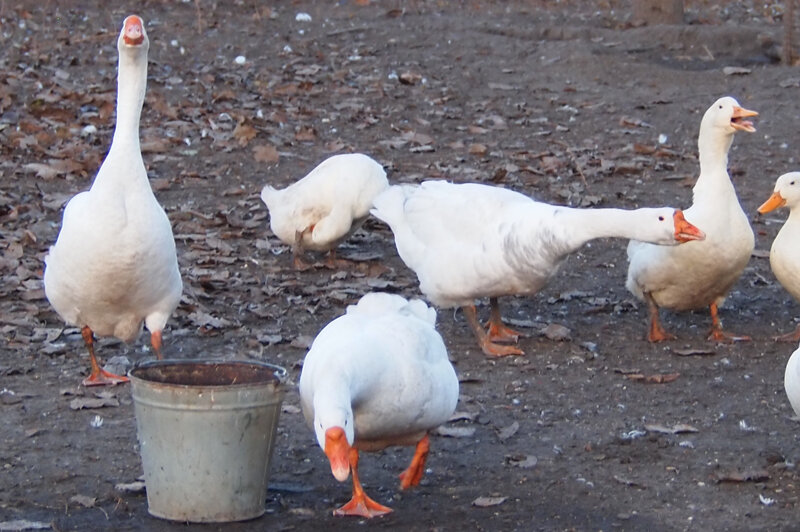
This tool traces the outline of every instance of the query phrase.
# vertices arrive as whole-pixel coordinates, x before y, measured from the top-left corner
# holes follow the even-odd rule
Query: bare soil
[[[384,164],[393,183],[435,178],[493,183],[554,203],[582,206],[688,206],[697,169],[696,140],[701,114],[717,97],[728,94],[759,113],[756,133],[736,135],[729,170],[757,235],[756,253],[721,311],[726,329],[753,336],[751,342],[723,346],[707,342],[708,313],[662,313],[677,340],[654,346],[645,341],[647,310],[625,290],[625,241],[596,241],[569,258],[558,277],[535,298],[505,298],[504,315],[530,335],[519,342],[527,356],[488,360],[477,348],[460,312],[440,311],[439,325],[461,381],[460,416],[433,437],[428,471],[419,488],[401,493],[397,476],[412,455],[408,448],[363,455],[360,474],[369,494],[396,512],[370,522],[369,527],[432,530],[796,530],[799,501],[797,426],[783,390],[783,366],[796,345],[773,343],[772,336],[791,330],[800,310],[770,272],[766,253],[786,213],[756,215],[779,174],[796,169],[799,70],[780,65],[781,2],[687,1],[686,25],[638,28],[630,19],[630,1],[552,1],[267,2],[244,1],[46,2],[0,1],[0,270],[0,413],[0,531],[40,525],[57,530],[304,530],[322,527],[363,530],[363,521],[330,515],[350,494],[350,484],[337,484],[300,411],[295,385],[309,341],[323,326],[370,289],[419,296],[416,279],[397,257],[389,230],[370,220],[339,251],[358,265],[338,272],[319,265],[307,273],[292,270],[289,250],[272,235],[258,193],[265,182],[285,187],[333,152],[363,151]],[[41,290],[42,259],[58,232],[63,203],[89,184],[110,143],[115,93],[116,39],[122,19],[133,11],[144,17],[151,42],[148,92],[142,119],[142,145],[153,187],[172,220],[186,289],[164,338],[167,356],[265,360],[290,371],[264,516],[251,522],[213,525],[171,523],[148,516],[146,495],[115,488],[142,476],[129,385],[99,391],[79,387],[89,361],[78,330],[65,328]],[[145,334],[131,346],[103,339],[97,354],[137,362],[151,357]]]

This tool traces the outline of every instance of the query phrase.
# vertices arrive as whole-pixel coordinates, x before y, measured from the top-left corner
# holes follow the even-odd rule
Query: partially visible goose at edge
[[[785,206],[789,208],[789,216],[773,241],[770,252],[770,263],[772,271],[780,283],[792,296],[795,300],[800,301],[800,172],[790,172],[782,175],[777,179],[772,196],[758,208],[758,212],[764,214],[780,207]],[[775,340],[796,342],[800,341],[800,323],[793,332],[776,337]]]
[[[719,342],[750,340],[747,336],[724,332],[718,316],[718,307],[742,273],[754,249],[754,236],[747,217],[742,209],[727,171],[728,155],[736,131],[754,132],[756,128],[745,118],[757,116],[756,112],[742,108],[734,98],[724,96],[712,104],[702,118],[698,139],[700,174],[693,189],[693,205],[685,210],[686,217],[707,233],[704,240],[670,248],[651,245],[634,239],[628,246],[629,265],[626,286],[635,296],[647,302],[650,314],[650,325],[647,337],[651,343],[675,338],[664,330],[659,319],[659,307],[680,311],[709,307],[712,323],[709,339]]]
[[[94,335],[116,337],[126,342],[134,340],[141,332],[143,322],[151,334],[151,345],[157,356],[161,359],[162,329],[181,299],[182,285],[170,221],[154,196],[148,180],[139,145],[139,122],[146,89],[148,40],[142,19],[134,15],[126,17],[118,40],[119,62],[118,75],[117,120],[111,147],[90,189],[73,197],[65,207],[60,234],[45,259],[44,284],[46,296],[56,311],[68,324],[79,327],[90,354],[91,375],[83,381],[84,386],[123,383],[127,378],[109,373],[99,367],[94,352]]]
[[[441,181],[428,181],[418,185],[393,186],[379,195],[371,213],[391,226],[400,258],[418,277],[421,291],[433,304],[443,308],[461,307],[483,353],[494,356],[524,354],[514,346],[499,344],[516,342],[519,334],[502,324],[497,298],[501,296],[535,294],[547,283],[567,256],[591,240],[604,237],[634,238],[667,245],[702,239],[703,232],[685,220],[682,212],[668,207],[627,210],[610,208],[582,209],[546,204],[511,190],[480,184],[457,184]],[[478,321],[475,299],[490,297],[491,315],[487,332]]]

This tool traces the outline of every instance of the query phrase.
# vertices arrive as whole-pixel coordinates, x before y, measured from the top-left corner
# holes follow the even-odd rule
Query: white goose
[[[329,260],[331,266],[335,265],[335,248],[355,231],[368,215],[374,197],[388,186],[388,181],[383,167],[367,155],[355,153],[334,155],[321,163],[303,178],[284,189],[276,189],[268,185],[262,188],[261,197],[269,210],[271,231],[283,242],[292,247],[294,266],[298,269],[307,269],[300,256],[302,250],[330,251]]]
[[[116,126],[111,147],[90,189],[73,197],[65,207],[60,234],[45,259],[44,283],[46,296],[56,311],[68,324],[80,327],[90,354],[92,372],[83,385],[98,385],[125,382],[127,378],[111,374],[100,368],[94,354],[93,335],[112,336],[130,342],[140,334],[143,321],[151,334],[151,344],[157,356],[161,359],[162,329],[181,298],[182,286],[170,222],[152,192],[142,159],[139,142],[139,122],[146,89],[148,40],[142,19],[133,15],[125,19],[118,41],[119,60]]]
[[[788,361],[785,369],[784,380],[784,388],[793,410],[797,416],[800,416],[800,347],[793,352]]]
[[[707,237],[701,242],[693,242],[674,248],[660,247],[637,241],[631,241],[628,247],[629,266],[626,286],[634,295],[648,303],[650,315],[649,341],[654,342],[675,338],[664,330],[660,323],[658,313],[660,306],[678,311],[710,307],[712,326],[709,338],[721,342],[750,339],[745,336],[737,336],[723,331],[718,315],[718,306],[741,275],[754,248],[754,236],[747,217],[741,207],[727,171],[728,152],[737,131],[755,132],[753,125],[744,118],[757,116],[756,112],[742,108],[734,98],[724,97],[717,100],[705,113],[701,122],[698,141],[700,174],[693,189],[693,205],[685,211],[686,216],[705,231]]]
[[[792,172],[781,175],[776,182],[773,194],[764,204],[759,207],[758,212],[763,214],[786,205],[790,210],[789,216],[773,241],[770,252],[770,264],[773,272],[780,283],[796,300],[800,302],[800,235],[800,172]],[[793,332],[778,336],[775,340],[796,342],[800,341],[800,324]]]
[[[481,184],[456,184],[440,181],[429,181],[418,185],[393,186],[376,198],[372,213],[391,227],[400,258],[418,275],[421,290],[432,303],[441,307],[463,307],[468,321],[484,353],[498,356],[523,353],[519,349],[494,343],[516,341],[518,334],[502,324],[496,297],[515,294],[530,295],[539,291],[555,273],[566,256],[592,239],[604,237],[636,238],[666,245],[702,238],[702,232],[685,220],[681,212],[670,208],[626,210],[616,209],[578,209],[537,202],[517,192]],[[474,299],[490,296],[491,312],[488,334],[478,322]]]
[[[435,328],[436,312],[420,300],[407,301],[401,296],[382,293],[369,293],[356,304],[349,306],[345,314],[325,326],[315,339],[304,361],[299,387],[304,416],[315,432],[318,443],[329,459],[333,476],[342,483],[352,470],[354,494],[349,502],[334,512],[338,515],[355,515],[372,517],[392,511],[366,496],[358,478],[358,451],[378,451],[390,445],[417,445],[410,465],[400,476],[402,489],[417,485],[423,474],[429,447],[428,431],[447,421],[454,411],[458,398],[459,384],[442,339]]]

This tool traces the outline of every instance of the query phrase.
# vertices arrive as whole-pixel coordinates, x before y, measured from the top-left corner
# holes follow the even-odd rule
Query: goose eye
[[[790,185],[794,186],[792,185],[795,185],[795,181],[791,181],[790,184]]]
[[[723,105],[721,103],[719,106],[719,109],[723,109]]]
[[[659,221],[663,221],[665,220],[664,216],[659,216]]]

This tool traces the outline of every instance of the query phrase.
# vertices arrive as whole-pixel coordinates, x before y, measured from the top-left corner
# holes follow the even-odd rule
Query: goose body
[[[788,361],[785,369],[784,380],[785,391],[789,400],[795,415],[800,416],[800,347],[793,352]]]
[[[770,252],[770,266],[775,276],[783,287],[788,291],[795,300],[800,301],[800,244],[800,188],[800,172],[792,172],[781,175],[777,180],[772,195],[765,203],[759,207],[758,211],[763,214],[785,205],[790,209],[789,216],[773,241]],[[800,324],[793,332],[777,337],[776,340],[796,342],[800,341]]]
[[[334,155],[321,163],[302,179],[283,189],[276,189],[268,184],[262,188],[261,197],[269,210],[271,231],[284,243],[292,246],[296,267],[302,267],[299,255],[302,250],[331,251],[356,230],[368,215],[374,197],[388,186],[388,181],[383,167],[367,155],[356,153]]]
[[[339,481],[346,480],[351,469],[353,474],[353,500],[336,512],[343,514],[356,514],[370,517],[390,510],[365,496],[357,477],[358,450],[373,451],[392,445],[417,445],[413,463],[401,477],[403,489],[417,484],[422,475],[428,447],[428,431],[447,421],[454,411],[458,398],[459,384],[442,339],[435,327],[436,312],[420,300],[407,301],[399,295],[372,293],[362,297],[358,304],[349,306],[345,314],[325,326],[315,339],[304,361],[299,383],[302,410],[308,423],[314,430],[318,443],[330,460],[332,472]]]
[[[755,131],[751,123],[743,119],[758,114],[744,109],[732,97],[722,97],[706,111],[702,120],[698,139],[700,174],[693,189],[693,205],[685,210],[686,217],[703,229],[706,239],[675,247],[660,247],[633,239],[628,246],[629,265],[626,286],[635,296],[649,303],[651,315],[651,327],[648,337],[652,342],[673,338],[662,329],[658,318],[658,308],[663,307],[678,311],[710,307],[712,315],[712,338],[721,341],[746,338],[732,336],[723,332],[717,316],[717,308],[741,275],[754,248],[754,236],[747,217],[740,204],[727,170],[728,154],[736,130]]]
[[[161,332],[180,299],[182,288],[174,240],[169,220],[154,196],[147,177],[139,145],[139,120],[146,87],[148,41],[142,20],[136,16],[126,17],[118,42],[119,56],[117,122],[111,147],[89,190],[77,194],[66,205],[58,238],[45,258],[44,284],[46,296],[56,311],[67,324],[80,327],[90,350],[93,372],[84,384],[102,384],[126,380],[100,371],[96,366],[92,344],[93,333],[102,336],[113,336],[127,342],[138,337],[144,323],[150,332],[154,349],[160,357]]]
[[[376,198],[373,214],[388,224],[393,231],[399,256],[418,276],[421,290],[432,303],[441,307],[462,307],[485,353],[494,355],[521,354],[517,348],[495,345],[492,336],[499,341],[513,339],[514,333],[501,325],[495,297],[511,295],[531,295],[539,291],[557,271],[564,259],[588,241],[603,237],[637,238],[668,245],[702,237],[702,232],[685,220],[680,212],[670,208],[626,210],[618,209],[578,209],[541,203],[515,191],[479,184],[457,184],[441,181],[428,181],[418,185],[393,186]],[[475,316],[474,299],[492,297],[492,317],[488,336],[480,329]]]

